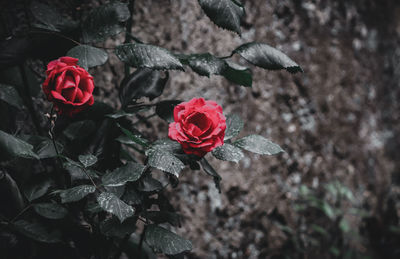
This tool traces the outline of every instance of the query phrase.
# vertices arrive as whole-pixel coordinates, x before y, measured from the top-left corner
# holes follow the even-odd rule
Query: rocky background
[[[252,0],[243,1],[247,14],[244,22],[242,37],[216,27],[203,13],[196,0],[146,1],[137,0],[135,4],[133,34],[146,42],[162,46],[178,52],[190,53],[209,52],[219,56],[227,55],[240,44],[251,41],[264,42],[281,50],[301,65],[305,72],[296,76],[285,72],[270,72],[254,68],[252,89],[233,85],[222,78],[215,77],[207,78],[191,73],[173,72],[167,91],[163,98],[173,98],[186,100],[199,96],[215,100],[223,106],[226,113],[238,113],[246,122],[242,135],[256,133],[267,137],[283,147],[286,153],[277,157],[268,157],[246,154],[247,158],[237,164],[210,159],[222,177],[222,193],[218,194],[211,179],[199,172],[187,171],[178,188],[170,192],[184,219],[183,226],[178,231],[191,239],[195,245],[191,258],[267,258],[279,253],[284,237],[281,231],[275,228],[269,219],[271,213],[278,211],[289,223],[302,216],[293,212],[292,204],[298,188],[302,183],[317,189],[330,181],[337,180],[350,187],[360,204],[369,203],[371,212],[378,217],[385,209],[387,197],[394,197],[398,216],[400,207],[399,200],[399,173],[400,111],[399,107],[400,91],[400,4],[396,1],[313,1],[279,0],[274,1]],[[158,134],[165,137],[167,130],[166,125],[159,125]],[[365,244],[368,250],[376,245],[372,239]],[[378,257],[379,251],[371,251],[372,256]],[[361,225],[355,224],[356,230]]]
[[[238,164],[209,159],[222,177],[222,193],[218,193],[211,178],[199,171],[185,171],[178,187],[168,192],[183,219],[182,227],[175,230],[193,241],[194,248],[188,258],[282,258],[288,237],[270,219],[276,214],[293,229],[299,228],[298,219],[319,220],[318,215],[306,215],[294,210],[300,186],[305,185],[321,191],[327,183],[338,181],[351,189],[358,205],[367,209],[375,225],[385,225],[388,209],[399,227],[400,205],[399,201],[400,133],[400,2],[395,0],[324,0],[269,0],[242,0],[246,9],[246,16],[243,22],[242,37],[217,27],[202,12],[196,0],[135,0],[132,34],[145,42],[183,53],[196,53],[209,52],[218,56],[225,56],[242,43],[253,41],[266,43],[279,49],[301,65],[305,73],[292,75],[285,71],[274,72],[253,68],[253,88],[247,88],[234,85],[216,75],[210,78],[199,76],[195,73],[171,72],[166,92],[160,99],[176,99],[187,100],[199,96],[217,101],[227,113],[237,113],[246,121],[242,136],[254,133],[262,135],[281,145],[286,152],[276,157],[257,156],[250,153]],[[124,72],[123,64],[115,56],[111,56],[108,64],[91,70],[96,82],[96,96],[115,107],[119,106],[116,87],[122,79]],[[368,230],[369,223],[358,218],[350,220],[352,230],[368,229],[354,245],[355,249],[374,258],[392,258],[386,251],[393,248],[391,238],[381,244],[384,232]],[[146,132],[163,137],[167,136],[167,125],[155,117]],[[123,34],[107,41],[105,47],[111,47],[124,42]],[[98,5],[98,1],[82,1],[81,10]],[[308,258],[333,257],[332,253],[326,251]],[[36,105],[42,105],[43,99],[37,98]],[[67,5],[77,5],[76,1],[70,0]],[[306,254],[295,258],[307,258]],[[61,8],[65,2],[58,2]]]

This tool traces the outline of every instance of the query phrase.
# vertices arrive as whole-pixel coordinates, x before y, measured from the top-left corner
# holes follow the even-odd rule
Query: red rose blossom
[[[78,59],[70,57],[61,57],[58,59],[50,62],[47,66],[47,72],[46,70],[47,77],[42,86],[42,88],[49,101],[52,101],[56,110],[60,114],[64,114],[71,116],[82,111],[83,110],[94,103],[94,99],[92,94],[94,89],[93,77],[83,68],[77,65]]]
[[[193,154],[202,157],[216,147],[223,145],[226,127],[226,119],[222,112],[222,107],[213,101],[206,101],[202,98],[194,98],[188,102],[184,102],[178,105],[174,109],[174,122],[169,125],[169,138],[177,141],[182,145],[183,151],[187,154]]]

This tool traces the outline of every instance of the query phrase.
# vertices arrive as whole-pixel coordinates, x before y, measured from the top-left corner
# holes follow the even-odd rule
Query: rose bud
[[[77,65],[78,59],[70,57],[61,57],[58,59],[50,62],[47,66],[47,72],[46,70],[47,77],[42,86],[43,91],[47,97],[48,100],[53,102],[55,110],[60,114],[65,114],[72,117],[75,114],[80,112],[94,103],[93,93],[94,87],[93,77],[83,68]]]
[[[205,100],[202,98],[194,98],[190,101],[181,103],[174,108],[174,122],[169,124],[169,138],[177,141],[181,144],[183,151],[187,154],[193,154],[202,157],[216,147],[223,145],[226,127],[226,119],[223,114],[222,107],[213,101]]]

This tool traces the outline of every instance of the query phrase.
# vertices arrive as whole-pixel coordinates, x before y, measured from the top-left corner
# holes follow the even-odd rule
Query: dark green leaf
[[[155,250],[164,253],[168,255],[174,255],[179,254],[186,251],[190,251],[192,249],[192,245],[190,241],[185,239],[170,231],[162,227],[155,225],[147,225],[145,233],[145,240],[147,244]]]
[[[174,118],[173,111],[176,105],[177,105],[183,101],[177,100],[169,100],[165,101],[162,101],[156,104],[156,114],[161,118],[169,123],[174,122]]]
[[[34,223],[28,222],[24,220],[19,220],[15,222],[14,221],[13,225],[15,228],[17,230],[22,234],[32,239],[40,242],[49,243],[56,243],[61,242],[61,235],[59,232],[53,231],[49,231],[45,226],[40,224],[37,222]]]
[[[132,206],[133,205],[138,205],[142,203],[143,197],[141,194],[136,191],[136,188],[134,188],[134,185],[127,185],[126,190],[122,198],[126,203]]]
[[[15,158],[13,157],[31,158],[40,159],[37,155],[33,150],[33,146],[26,142],[5,132],[0,130],[0,161],[4,159]]]
[[[160,47],[151,45],[135,43],[130,43],[117,46],[115,52],[119,59],[133,67],[140,68],[163,69],[168,70],[172,69],[176,69],[183,70],[181,62],[172,53],[165,49]]]
[[[339,226],[342,231],[342,232],[347,233],[351,230],[350,224],[349,223],[346,219],[342,218],[339,224]]]
[[[282,150],[280,146],[270,141],[259,135],[250,135],[238,140],[233,143],[236,146],[244,149],[251,152],[264,155],[274,155],[285,151],[283,150]]]
[[[241,45],[232,53],[236,53],[240,55],[249,62],[256,66],[261,67],[265,69],[274,70],[285,69],[291,73],[303,72],[300,66],[292,60],[286,55],[282,52],[266,44],[260,43],[256,43],[252,42]]]
[[[30,201],[32,201],[41,197],[46,193],[52,184],[52,183],[47,177],[45,178],[36,178],[29,182],[25,188],[24,189],[23,188],[25,197]]]
[[[212,176],[214,180],[215,186],[221,194],[221,192],[220,183],[222,179],[221,177],[216,171],[208,162],[205,158],[202,158],[200,161],[200,163],[203,169],[208,175]]]
[[[135,113],[130,113],[129,111],[129,113],[122,110],[116,112],[115,113],[106,115],[106,117],[108,117],[114,119],[118,119],[122,117],[129,116],[135,115],[133,114]]]
[[[212,150],[212,155],[218,159],[221,160],[228,161],[239,162],[244,156],[244,155],[241,149],[232,145],[225,143],[223,146],[217,147]]]
[[[252,74],[250,69],[248,68],[229,61],[226,61],[227,65],[226,65],[224,70],[222,73],[223,76],[231,82],[235,84],[241,85],[247,87],[251,87],[252,85]]]
[[[122,107],[126,107],[132,100],[135,100],[143,97],[147,97],[151,100],[161,95],[167,82],[169,78],[168,72],[155,71],[147,68],[138,69],[133,73],[124,79],[121,84],[120,88],[119,97],[121,101]]]
[[[179,227],[181,224],[181,216],[173,212],[167,211],[146,211],[141,215],[145,218],[150,220],[156,224],[160,224],[167,223],[171,224],[172,226]]]
[[[96,156],[92,155],[88,154],[90,155],[80,155],[78,158],[79,160],[85,168],[87,168],[97,163],[98,160]]]
[[[54,147],[53,141],[51,139],[45,138],[41,138],[43,139],[39,144],[34,147],[34,151],[36,152],[40,159],[51,158],[56,157],[57,155],[57,153]],[[63,147],[61,143],[57,142],[56,141],[57,149],[60,153],[63,151]]]
[[[141,237],[134,233],[129,237],[128,243],[127,241],[125,252],[129,258],[136,258],[140,257],[140,259],[155,259],[159,258],[153,251],[145,242],[141,242]]]
[[[126,129],[120,125],[118,123],[118,127],[120,127],[122,131],[125,135],[129,137],[129,139],[133,141],[135,143],[140,145],[144,147],[148,147],[149,143],[148,145],[149,141],[148,140],[139,135],[135,135],[130,131]],[[117,138],[118,141],[124,144],[134,144],[130,142],[122,142],[122,141],[127,139],[123,138]]]
[[[122,238],[133,233],[136,229],[136,224],[137,218],[133,217],[126,219],[123,223],[119,222],[117,218],[113,217],[107,219],[100,223],[100,231],[106,236]]]
[[[148,164],[153,167],[171,174],[178,178],[179,176],[180,171],[184,168],[184,164],[175,156],[171,153],[167,151],[151,149],[147,152],[148,156]]]
[[[33,15],[41,24],[35,24],[36,27],[42,28],[53,31],[61,31],[71,29],[77,27],[77,23],[65,18],[63,15],[51,6],[41,3],[37,1],[32,1],[30,8]]]
[[[190,66],[192,69],[194,71],[200,75],[209,77],[211,75],[221,75],[225,69],[227,63],[223,60],[214,56],[209,53],[204,53],[202,54],[194,54],[183,56],[180,57],[181,62]]]
[[[78,201],[82,199],[89,194],[95,192],[96,189],[95,186],[89,185],[80,185],[82,186],[77,186],[66,190],[62,190],[59,195],[60,195],[61,201],[62,203],[66,203]]]
[[[107,192],[112,193],[119,198],[121,198],[125,191],[125,185],[113,186],[109,186],[105,185],[104,187]]]
[[[122,223],[125,219],[130,217],[134,215],[134,209],[130,206],[125,203],[121,200],[114,194],[113,193],[103,192],[98,196],[97,200],[100,206],[104,210],[118,217]]]
[[[242,120],[238,115],[234,114],[231,114],[226,116],[226,129],[225,134],[224,141],[228,140],[238,135],[242,129],[244,124]]]
[[[18,66],[14,66],[0,71],[0,82],[4,84],[9,85],[16,87],[17,88],[19,93],[22,93],[26,91],[24,82],[21,75],[21,70]],[[30,68],[25,65],[24,64],[23,69],[26,75],[29,88],[29,92],[32,97],[37,96],[41,89],[40,84],[37,79],[35,75]]]
[[[20,109],[24,106],[23,103],[23,102],[18,93],[16,89],[12,86],[4,84],[0,84],[0,100],[1,100],[13,106],[18,109]]]
[[[151,175],[145,175],[145,176],[141,178],[138,182],[137,189],[138,191],[147,192],[155,192],[161,190],[163,187],[161,183],[157,180],[151,177]]]
[[[181,144],[176,141],[171,140],[171,139],[166,138],[164,139],[159,139],[152,143],[151,148],[151,149],[147,151],[149,155],[153,150],[160,151],[164,151],[168,152],[173,153],[179,152],[181,149]]]
[[[68,51],[66,55],[72,57],[79,59],[78,64],[80,66],[86,69],[97,66],[103,65],[108,59],[108,53],[103,50],[87,45],[79,45],[75,47]]]
[[[90,120],[85,120],[81,121],[78,121],[71,124],[65,129],[63,133],[68,139],[73,140],[78,139],[82,139],[90,135],[96,130],[96,126],[94,121]]]
[[[131,162],[127,162],[127,164],[114,170],[114,171],[106,173],[102,178],[103,185],[112,186],[119,186],[123,185],[128,182],[132,182],[136,181],[140,178],[143,173],[146,167],[142,165],[137,163]]]
[[[33,205],[34,210],[40,215],[46,218],[53,219],[60,219],[65,217],[68,213],[67,209],[60,205],[55,203],[39,203]]]
[[[230,0],[198,0],[199,3],[206,15],[217,25],[221,27],[235,32],[240,35],[241,33],[240,29],[241,19],[245,12],[243,6],[236,1]]]
[[[98,42],[103,41],[109,37],[117,34],[123,31],[125,26],[121,23],[127,21],[130,17],[130,13],[127,4],[118,2],[113,2],[100,6],[92,10],[83,22],[82,27],[83,33],[83,37],[85,42]]]

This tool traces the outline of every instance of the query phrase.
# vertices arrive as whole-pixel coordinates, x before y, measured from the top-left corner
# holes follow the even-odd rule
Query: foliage
[[[1,72],[14,74],[0,79],[0,103],[9,109],[9,126],[0,128],[0,172],[5,175],[9,187],[2,198],[18,205],[1,214],[1,234],[5,239],[5,257],[24,258],[25,251],[15,249],[28,243],[32,258],[43,258],[60,248],[71,258],[78,254],[83,258],[119,258],[123,252],[130,258],[154,258],[154,253],[162,253],[171,256],[178,256],[193,249],[190,241],[174,233],[170,228],[180,226],[180,217],[163,193],[170,186],[177,187],[182,169],[201,170],[212,177],[219,190],[222,179],[206,159],[184,153],[180,144],[168,139],[157,139],[141,131],[137,124],[145,120],[142,111],[152,111],[167,123],[173,121],[173,108],[181,102],[177,100],[163,100],[151,103],[137,102],[141,98],[147,98],[151,101],[162,94],[169,77],[168,70],[182,70],[189,74],[188,66],[194,72],[202,76],[222,76],[231,83],[247,87],[252,85],[252,71],[250,67],[237,64],[231,58],[236,54],[255,66],[270,70],[285,69],[291,73],[302,72],[300,66],[282,52],[268,45],[260,43],[247,43],[231,51],[231,55],[227,57],[218,57],[210,53],[196,53],[188,54],[176,53],[159,46],[147,44],[130,34],[133,3],[112,2],[95,7],[78,22],[73,21],[52,6],[34,0],[29,8],[34,20],[28,27],[27,35],[36,35],[35,42],[31,42],[25,38],[13,38],[6,40],[0,53],[0,57],[8,57],[1,62]],[[28,73],[24,65],[29,58],[46,62],[61,56],[71,56],[79,59],[78,65],[86,69],[106,64],[111,54],[115,54],[125,66],[125,78],[118,88],[121,108],[116,110],[97,100],[93,106],[71,118],[47,114],[49,124],[42,128],[37,117],[49,111],[35,111],[31,99],[37,92],[31,90],[39,83],[27,80]],[[238,162],[245,156],[245,151],[266,155],[273,155],[283,152],[280,147],[260,135],[238,136],[245,124],[239,116],[234,114],[225,114],[227,127],[223,146],[214,149],[210,154],[219,160]],[[240,34],[241,19],[245,12],[243,4],[239,0],[205,1],[198,0],[199,4],[206,14],[216,25]],[[28,112],[35,126],[30,135],[22,135],[15,131],[14,108]],[[100,46],[107,38],[125,31],[125,43],[117,46],[113,49],[104,49]],[[41,46],[49,40],[48,35],[56,36],[61,42],[60,47],[52,50],[43,50]],[[324,204],[322,208],[332,220],[339,218],[337,212]],[[27,165],[19,171],[21,177],[14,176],[15,163]],[[4,78],[16,78],[22,82],[14,83]],[[341,223],[341,229],[347,228],[345,223]],[[137,69],[130,74],[130,67]],[[45,133],[49,130],[50,139]]]

